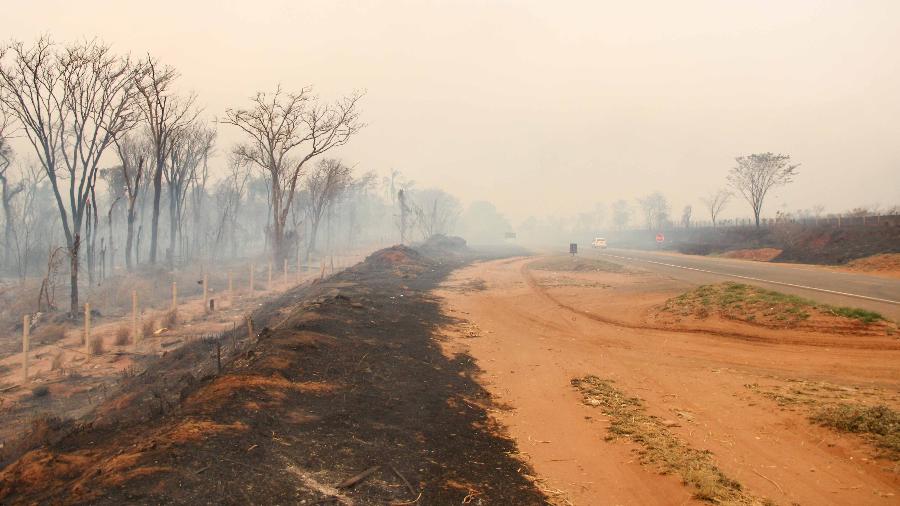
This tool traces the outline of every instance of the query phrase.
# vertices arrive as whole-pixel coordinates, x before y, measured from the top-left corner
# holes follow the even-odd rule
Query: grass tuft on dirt
[[[693,489],[695,498],[712,503],[727,505],[771,505],[771,501],[753,496],[743,489],[740,483],[726,476],[714,463],[710,451],[694,449],[670,432],[662,420],[647,414],[642,401],[638,398],[628,396],[614,387],[611,381],[591,375],[571,380],[573,386],[582,393],[584,404],[600,408],[610,419],[608,440],[624,437],[640,445],[639,455],[642,464],[656,466],[664,473],[678,473],[685,484]]]
[[[694,316],[702,319],[714,315],[730,319],[771,326],[796,325],[807,320],[814,314],[837,317],[854,320],[867,325],[885,321],[884,317],[879,313],[859,308],[841,307],[822,304],[800,297],[737,282],[726,282],[718,284],[704,285],[668,300],[662,308],[662,312],[683,316]]]
[[[530,267],[537,270],[567,272],[595,272],[623,273],[628,272],[622,265],[600,259],[579,257],[581,256],[561,255],[541,259],[529,264]]]
[[[822,408],[809,417],[812,421],[821,425],[845,432],[860,434],[869,438],[880,451],[883,456],[892,460],[900,460],[900,414],[889,407],[884,405],[867,406],[859,404],[849,404],[843,403]]]

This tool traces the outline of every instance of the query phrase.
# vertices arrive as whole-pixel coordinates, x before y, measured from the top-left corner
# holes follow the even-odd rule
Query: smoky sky
[[[687,203],[702,208],[701,197],[722,186],[735,156],[764,151],[787,153],[802,166],[794,184],[776,192],[763,214],[822,205],[831,212],[872,204],[900,205],[900,1],[672,1],[620,2],[588,1],[169,1],[46,1],[10,2],[4,8],[4,36],[30,41],[45,33],[60,42],[97,37],[137,56],[148,52],[181,70],[180,90],[196,92],[207,119],[222,117],[227,107],[243,106],[257,90],[272,90],[279,83],[288,90],[311,84],[323,99],[333,99],[361,88],[367,91],[361,109],[368,128],[336,154],[361,170],[400,170],[419,187],[442,187],[465,201],[488,200],[517,222],[530,215],[568,215],[621,198],[630,199],[658,190],[668,197],[676,214]],[[241,137],[234,127],[219,125],[218,161],[224,170],[225,154]],[[735,200],[724,214],[748,217],[749,207]]]

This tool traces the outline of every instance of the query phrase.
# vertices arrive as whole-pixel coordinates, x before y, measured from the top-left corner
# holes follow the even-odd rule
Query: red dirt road
[[[643,308],[685,288],[681,284],[650,273],[635,274],[641,281],[615,293],[616,287],[630,282],[626,274],[560,273],[579,282],[550,284],[527,268],[530,257],[479,263],[456,272],[440,292],[445,313],[469,323],[448,330],[447,352],[468,349],[483,372],[480,380],[506,409],[495,413],[549,491],[560,490],[559,502],[583,505],[610,504],[684,504],[693,502],[691,490],[681,484],[679,476],[661,476],[654,468],[641,466],[631,444],[621,440],[605,442],[607,422],[600,410],[583,405],[569,381],[588,374],[614,380],[617,388],[644,400],[649,414],[679,423],[670,429],[694,448],[710,450],[719,469],[757,496],[768,498],[779,504],[895,505],[900,495],[900,474],[895,463],[873,458],[875,450],[860,438],[810,424],[802,410],[781,410],[775,402],[745,387],[750,384],[787,385],[799,380],[841,385],[849,391],[867,389],[878,392],[879,400],[896,408],[900,398],[900,356],[895,337],[882,337],[883,348],[870,336],[865,347],[842,346],[840,339],[804,342],[804,333],[788,332],[784,343],[772,339],[772,333],[760,331],[762,339],[746,339],[755,328],[736,323],[732,333],[718,327],[705,332],[641,328]],[[620,294],[610,311],[610,293]]]

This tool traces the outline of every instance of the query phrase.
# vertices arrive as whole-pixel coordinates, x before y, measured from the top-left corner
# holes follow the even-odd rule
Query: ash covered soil
[[[435,337],[440,326],[455,323],[441,313],[438,302],[429,292],[453,270],[472,259],[461,242],[443,238],[416,249],[399,246],[377,252],[358,265],[318,283],[296,288],[258,309],[253,316],[253,335],[246,327],[223,337],[222,371],[210,359],[210,343],[197,343],[172,352],[125,382],[120,392],[80,421],[38,420],[29,434],[6,450],[0,478],[0,504],[113,504],[546,504],[546,499],[527,478],[532,470],[515,456],[515,445],[487,414],[492,399],[474,380],[478,371],[468,355],[445,356]]]

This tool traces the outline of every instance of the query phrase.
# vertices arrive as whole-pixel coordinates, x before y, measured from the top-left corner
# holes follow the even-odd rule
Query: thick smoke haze
[[[322,98],[333,99],[363,88],[362,118],[369,126],[337,155],[363,170],[400,170],[420,188],[439,187],[459,197],[464,205],[487,200],[516,225],[532,215],[572,215],[621,198],[631,200],[659,189],[669,200],[675,215],[688,203],[701,215],[701,198],[723,185],[736,155],[768,151],[785,153],[802,166],[794,183],[778,191],[763,214],[823,205],[828,212],[875,204],[900,204],[900,126],[899,3],[891,1],[623,2],[470,1],[312,2],[244,2],[198,1],[117,2],[87,1],[12,2],[4,8],[4,36],[31,42],[43,32],[62,42],[96,37],[113,44],[117,52],[150,53],[181,71],[180,89],[196,91],[208,117],[222,117],[226,108],[244,105],[257,90],[271,90],[278,81],[289,90],[312,84]],[[217,155],[224,173],[224,156],[240,136],[234,127],[220,125]],[[736,198],[722,215],[748,217],[751,210]]]

